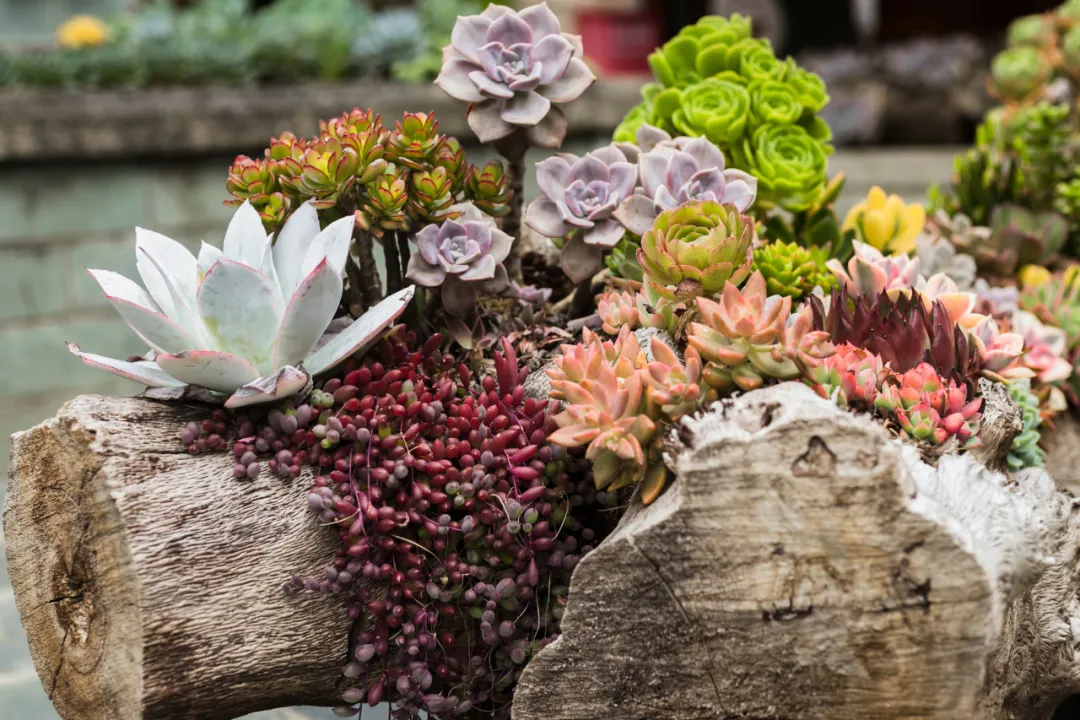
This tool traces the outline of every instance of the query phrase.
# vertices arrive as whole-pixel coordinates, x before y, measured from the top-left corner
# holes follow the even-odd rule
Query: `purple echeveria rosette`
[[[627,230],[639,236],[648,231],[659,214],[690,201],[709,201],[734,205],[742,214],[754,203],[757,190],[757,179],[743,171],[725,168],[725,159],[719,148],[706,138],[671,138],[661,131],[643,126],[638,138],[652,130],[668,138],[651,137],[643,146],[652,148],[638,156],[638,164],[642,185],[641,191],[629,197],[623,202],[614,215]]]
[[[531,144],[541,147],[559,147],[566,133],[567,122],[558,105],[578,98],[595,80],[595,76],[582,59],[581,36],[562,33],[558,19],[544,3],[518,11],[494,3],[479,15],[459,17],[452,32],[451,45],[444,49],[443,67],[435,83],[452,97],[471,104],[468,113],[468,123],[481,142],[488,143],[503,139],[523,127]]]
[[[424,227],[414,235],[419,250],[410,256],[406,277],[419,285],[432,288],[439,287],[444,308],[451,314],[460,317],[468,316],[475,304],[477,288],[485,292],[500,292],[510,284],[503,262],[509,253],[512,241],[511,237],[497,228],[491,220],[471,204],[455,207],[462,213],[457,220],[447,220],[440,225],[432,224]]]

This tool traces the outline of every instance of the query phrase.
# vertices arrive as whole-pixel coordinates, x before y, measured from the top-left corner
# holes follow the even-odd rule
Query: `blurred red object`
[[[648,74],[650,70],[647,61],[648,55],[663,42],[663,19],[660,13],[650,9],[632,10],[591,8],[575,10],[576,29],[583,39],[586,57],[606,76]]]

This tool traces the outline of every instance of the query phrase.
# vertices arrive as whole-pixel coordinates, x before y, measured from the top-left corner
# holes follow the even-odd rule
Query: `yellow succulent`
[[[886,254],[909,253],[915,249],[917,238],[924,229],[926,221],[925,207],[917,203],[906,205],[898,195],[887,195],[880,187],[873,186],[865,200],[859,202],[849,212],[844,221],[843,230],[855,229],[857,239]]]
[[[86,15],[78,15],[70,18],[59,27],[56,32],[56,41],[61,47],[73,49],[103,45],[109,38],[109,30],[107,25],[97,17]]]
[[[1027,265],[1020,269],[1018,276],[1021,284],[1025,288],[1030,288],[1039,286],[1049,282],[1052,278],[1052,273],[1045,267],[1038,265]]]

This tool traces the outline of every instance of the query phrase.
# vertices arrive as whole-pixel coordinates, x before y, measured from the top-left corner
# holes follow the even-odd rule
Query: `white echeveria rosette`
[[[229,396],[225,404],[231,408],[277,400],[305,389],[311,376],[330,369],[372,343],[404,310],[413,294],[412,286],[383,301],[328,341],[323,336],[333,320],[341,299],[354,221],[350,215],[321,230],[316,209],[306,202],[287,221],[276,242],[266,233],[257,211],[246,200],[237,210],[228,227],[221,250],[204,242],[197,258],[174,239],[140,228],[136,230],[137,269],[146,289],[126,277],[107,270],[89,270],[128,325],[153,351],[146,360],[129,362],[86,353],[70,343],[68,348],[86,363],[154,388],[200,387]]]
[[[597,79],[582,59],[583,50],[580,36],[562,33],[558,19],[544,2],[519,11],[494,3],[478,15],[459,17],[452,31],[451,44],[444,49],[443,66],[435,84],[456,99],[469,103],[468,123],[482,143],[491,143],[509,136],[519,129],[524,129],[531,145],[542,147],[560,147],[567,130],[567,119],[556,105],[568,103],[580,96]]]
[[[509,286],[509,279],[503,263],[510,251],[512,238],[497,227],[493,220],[470,203],[453,207],[461,214],[455,219],[425,226],[416,235],[417,251],[410,256],[406,277],[422,287],[439,288],[444,310],[457,317],[467,317],[475,305],[478,290],[491,293],[501,292]]]

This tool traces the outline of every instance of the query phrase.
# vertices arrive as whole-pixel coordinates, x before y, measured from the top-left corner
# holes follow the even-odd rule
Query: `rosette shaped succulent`
[[[826,265],[841,285],[846,288],[847,293],[853,297],[864,296],[872,299],[886,292],[892,297],[909,291],[918,279],[919,261],[901,253],[886,256],[874,247],[860,242],[853,242],[854,256],[849,260],[847,271],[837,259],[828,260]]]
[[[1050,47],[1056,40],[1057,32],[1056,24],[1053,17],[1048,14],[1036,14],[1021,17],[1012,21],[1007,28],[1007,41],[1010,46],[1030,46],[1038,48]]]
[[[774,241],[763,245],[754,252],[755,267],[761,272],[766,281],[767,289],[770,294],[780,295],[798,299],[812,292],[816,286],[825,291],[831,290],[835,285],[835,278],[826,268],[826,253],[817,247],[805,248],[793,242]]]
[[[1043,467],[1045,460],[1045,451],[1038,446],[1042,436],[1038,429],[1042,422],[1039,398],[1032,392],[1030,379],[1021,379],[1009,385],[1010,396],[1022,412],[1023,431],[1014,438],[1007,459],[1009,470],[1016,471],[1030,467]]]
[[[228,395],[227,408],[272,401],[302,390],[312,375],[328,370],[371,343],[404,310],[414,292],[412,286],[381,302],[358,320],[320,345],[339,305],[352,233],[352,217],[342,218],[321,231],[314,205],[305,203],[294,212],[274,244],[264,230],[261,218],[250,203],[241,204],[226,231],[222,250],[204,243],[197,259],[180,244],[160,234],[138,229],[136,235],[137,269],[147,289],[116,273],[103,270],[89,270],[126,322],[154,351],[153,358],[133,363],[84,353],[71,344],[71,351],[89,364],[155,388],[180,388],[191,385]]]
[[[641,326],[642,322],[636,298],[628,292],[611,288],[597,297],[597,314],[601,321],[603,331],[611,335],[618,335],[623,326],[628,326],[630,330],[634,330]]]
[[[566,133],[566,118],[555,105],[567,103],[579,97],[595,80],[595,76],[582,59],[581,37],[561,32],[559,21],[544,2],[516,12],[508,7],[492,4],[480,15],[459,17],[453,29],[450,46],[444,50],[444,64],[435,84],[457,100],[470,103],[467,121],[482,143],[495,142],[524,127],[531,144],[542,147],[559,147]]]
[[[614,216],[616,210],[634,191],[638,177],[637,167],[628,161],[623,153],[612,144],[577,158],[571,155],[550,157],[536,165],[537,179],[543,196],[531,203],[526,212],[524,222],[535,231],[549,238],[561,238],[575,232],[585,244],[607,248],[614,247],[622,238],[626,230]]]
[[[942,378],[930,364],[922,363],[902,374],[891,374],[883,384],[874,404],[878,410],[894,415],[903,432],[915,439],[939,446],[953,436],[965,447],[972,447],[981,418],[982,398],[969,399],[969,389],[964,385]]]
[[[418,250],[410,256],[406,277],[419,285],[427,287],[439,287],[444,308],[451,314],[460,317],[467,316],[475,305],[477,288],[487,292],[497,292],[509,286],[509,280],[503,262],[508,254],[513,241],[511,237],[497,228],[492,220],[469,203],[455,208],[460,214],[456,220],[448,220],[439,225],[431,224],[421,229],[415,236]]]
[[[702,297],[695,299],[702,322],[691,324],[688,342],[708,363],[704,371],[704,379],[712,387],[721,391],[737,387],[743,391],[762,387],[765,378],[792,379],[799,377],[802,371],[785,349],[787,323],[791,310],[791,298],[777,295],[769,296],[762,273],[754,272],[742,292],[730,282],[726,284],[719,302]]]
[[[685,300],[698,296],[712,296],[724,289],[726,284],[741,285],[753,268],[752,246],[756,236],[752,219],[739,213],[734,206],[704,201],[695,201],[661,214],[643,237],[636,257],[644,272],[646,292],[652,303],[660,299]]]
[[[672,422],[676,422],[684,416],[697,410],[703,397],[702,360],[694,348],[688,347],[685,352],[685,363],[679,359],[675,352],[664,342],[654,337],[649,341],[653,359],[646,367],[645,380],[647,386],[646,399],[650,409],[648,414],[652,416],[661,416]]]
[[[941,273],[952,279],[960,290],[968,290],[973,286],[977,270],[975,260],[968,255],[959,253],[956,247],[944,237],[933,233],[925,233],[918,238],[916,257],[920,272],[929,276]]]
[[[638,155],[638,165],[643,191],[626,197],[614,216],[633,234],[640,236],[649,230],[660,213],[674,209],[690,201],[709,201],[722,204],[732,204],[741,213],[746,212],[753,203],[757,189],[757,179],[741,170],[726,169],[723,153],[710,141],[703,137],[694,138],[680,137]]]
[[[758,198],[792,212],[808,211],[823,192],[827,182],[827,157],[832,151],[832,146],[814,137],[800,125],[785,125],[767,124],[758,127],[734,149],[737,167],[743,168],[758,178]]]
[[[826,399],[831,399],[841,407],[869,407],[876,398],[883,380],[889,372],[879,356],[849,343],[843,343],[835,348],[835,353],[810,371],[804,379],[805,383],[814,389],[817,394]]]
[[[1025,345],[1023,336],[1016,333],[1002,333],[997,323],[991,316],[972,313],[960,318],[959,325],[966,330],[979,355],[983,375],[995,381],[1007,383],[1017,379],[1033,377],[1035,373],[1020,361]]]
[[[859,202],[849,211],[841,229],[855,231],[856,239],[880,251],[888,253],[909,253],[915,249],[917,240],[926,225],[926,209],[920,204],[905,205],[898,195],[888,195],[879,187],[873,186],[865,200]]]
[[[484,213],[493,217],[502,217],[508,214],[510,210],[510,201],[513,195],[502,163],[495,161],[490,161],[481,168],[474,166],[469,166],[465,174],[465,185],[474,204]]]
[[[1035,94],[1049,81],[1053,72],[1053,66],[1042,49],[1028,46],[1010,47],[994,57],[991,69],[991,82],[994,92],[1003,100],[1021,101]]]
[[[711,16],[703,18],[694,25],[683,28],[678,35],[648,57],[648,62],[657,80],[663,87],[683,88],[730,66],[727,57],[729,48],[751,39],[751,19],[735,13],[730,18]]]
[[[724,78],[708,78],[686,88],[680,96],[680,104],[670,118],[670,123],[678,132],[688,136],[704,136],[718,145],[729,146],[742,140],[750,115],[750,96],[745,86],[740,81]]]
[[[1060,328],[1043,324],[1034,314],[1021,310],[1016,310],[1010,318],[1013,331],[1024,338],[1024,352],[1022,359],[1024,365],[1033,371],[1038,382],[1044,385],[1056,384],[1069,378],[1073,373],[1072,364],[1066,359],[1067,345],[1067,337],[1065,331]]]

